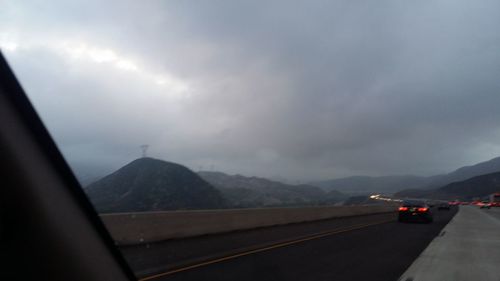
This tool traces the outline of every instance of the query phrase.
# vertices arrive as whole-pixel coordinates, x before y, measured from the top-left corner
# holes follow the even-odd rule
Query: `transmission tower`
[[[142,151],[142,155],[143,159],[145,157],[147,157],[147,151],[149,147],[149,145],[145,144],[146,145],[141,145],[140,147]]]

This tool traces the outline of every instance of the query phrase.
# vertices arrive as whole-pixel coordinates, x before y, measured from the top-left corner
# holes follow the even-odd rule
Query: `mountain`
[[[355,176],[330,180],[311,183],[311,185],[317,186],[322,188],[325,190],[337,190],[341,192],[353,195],[357,195],[377,193],[384,193],[391,194],[400,190],[410,188],[419,188],[429,183],[428,178],[408,175],[406,176],[385,176],[381,177],[359,176]]]
[[[251,207],[274,206],[318,205],[335,203],[346,197],[339,192],[334,190],[326,192],[317,187],[306,185],[291,185],[256,177],[247,177],[239,175],[229,175],[219,172],[210,172],[204,171],[198,173],[202,178],[217,188],[230,203],[234,207]]]
[[[431,193],[437,188],[439,188],[451,183],[463,181],[474,177],[492,173],[499,172],[500,170],[500,157],[498,157],[490,160],[473,165],[469,166],[465,166],[458,169],[450,173],[442,175],[438,175],[427,178],[428,182],[426,186],[420,187],[409,187],[398,192],[394,195],[401,197],[423,197],[427,196]]]
[[[482,162],[474,165],[462,167],[450,173],[446,174],[424,177],[408,175],[400,176],[387,176],[379,177],[357,176],[335,179],[311,183],[311,185],[317,186],[327,190],[337,190],[341,192],[353,195],[380,193],[391,194],[402,191],[409,192],[412,194],[413,190],[417,190],[417,193],[423,193],[418,190],[433,189],[453,182],[462,181],[472,177],[500,171],[500,156],[488,161]]]
[[[91,184],[84,189],[98,211],[103,213],[112,212],[132,212],[155,211],[187,209],[213,209],[226,207],[226,203],[219,191],[202,179],[198,175],[182,165],[151,158],[142,158],[135,160],[111,174]]]
[[[428,198],[435,199],[452,200],[456,199],[460,200],[469,201],[475,198],[480,198],[488,196],[488,195],[496,192],[500,192],[500,172],[492,173],[474,177],[466,180],[451,183],[439,188],[430,190],[406,190],[398,193],[395,195],[402,198],[406,197],[419,198]]]
[[[465,180],[476,176],[488,174],[498,172],[500,171],[500,157],[492,159],[488,161],[482,162],[474,165],[462,167],[450,173],[444,175],[440,175],[434,176],[429,178],[430,182],[427,187],[431,188],[436,187],[440,187],[449,183]]]

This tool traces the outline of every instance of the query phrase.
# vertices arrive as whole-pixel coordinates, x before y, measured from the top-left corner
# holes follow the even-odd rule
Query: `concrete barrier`
[[[333,218],[392,212],[397,211],[394,206],[384,205],[386,206],[345,206],[286,208],[266,208],[244,209],[212,210],[200,210],[130,213],[104,214],[100,216],[118,245],[126,245],[155,242],[175,238],[179,238],[226,232],[270,226],[319,220]]]

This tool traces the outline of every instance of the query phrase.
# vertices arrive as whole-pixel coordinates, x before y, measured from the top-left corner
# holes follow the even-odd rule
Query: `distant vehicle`
[[[470,202],[460,202],[460,205],[470,205]]]
[[[492,204],[488,201],[484,201],[479,204],[480,208],[481,209],[485,209],[483,208],[490,209],[491,205]]]
[[[490,195],[490,199],[489,202],[491,206],[496,207],[500,207],[500,193],[494,193]]]
[[[447,202],[441,202],[443,203],[439,203],[438,206],[438,210],[450,210],[450,204]]]
[[[424,202],[426,203],[424,204],[426,204],[431,208],[435,207],[436,203],[436,201],[428,200]]]
[[[460,204],[460,202],[458,201],[451,201],[447,203],[451,206],[456,206]]]
[[[401,205],[398,210],[398,222],[415,221],[422,221],[430,224],[433,220],[433,216],[429,206],[425,202],[421,201],[414,200],[408,201],[404,201]]]

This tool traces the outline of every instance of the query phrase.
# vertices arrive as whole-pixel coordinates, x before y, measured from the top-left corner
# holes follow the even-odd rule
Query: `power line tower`
[[[145,144],[146,145],[141,145],[140,147],[142,151],[142,155],[143,159],[145,157],[147,157],[147,151],[149,147],[149,145]]]

